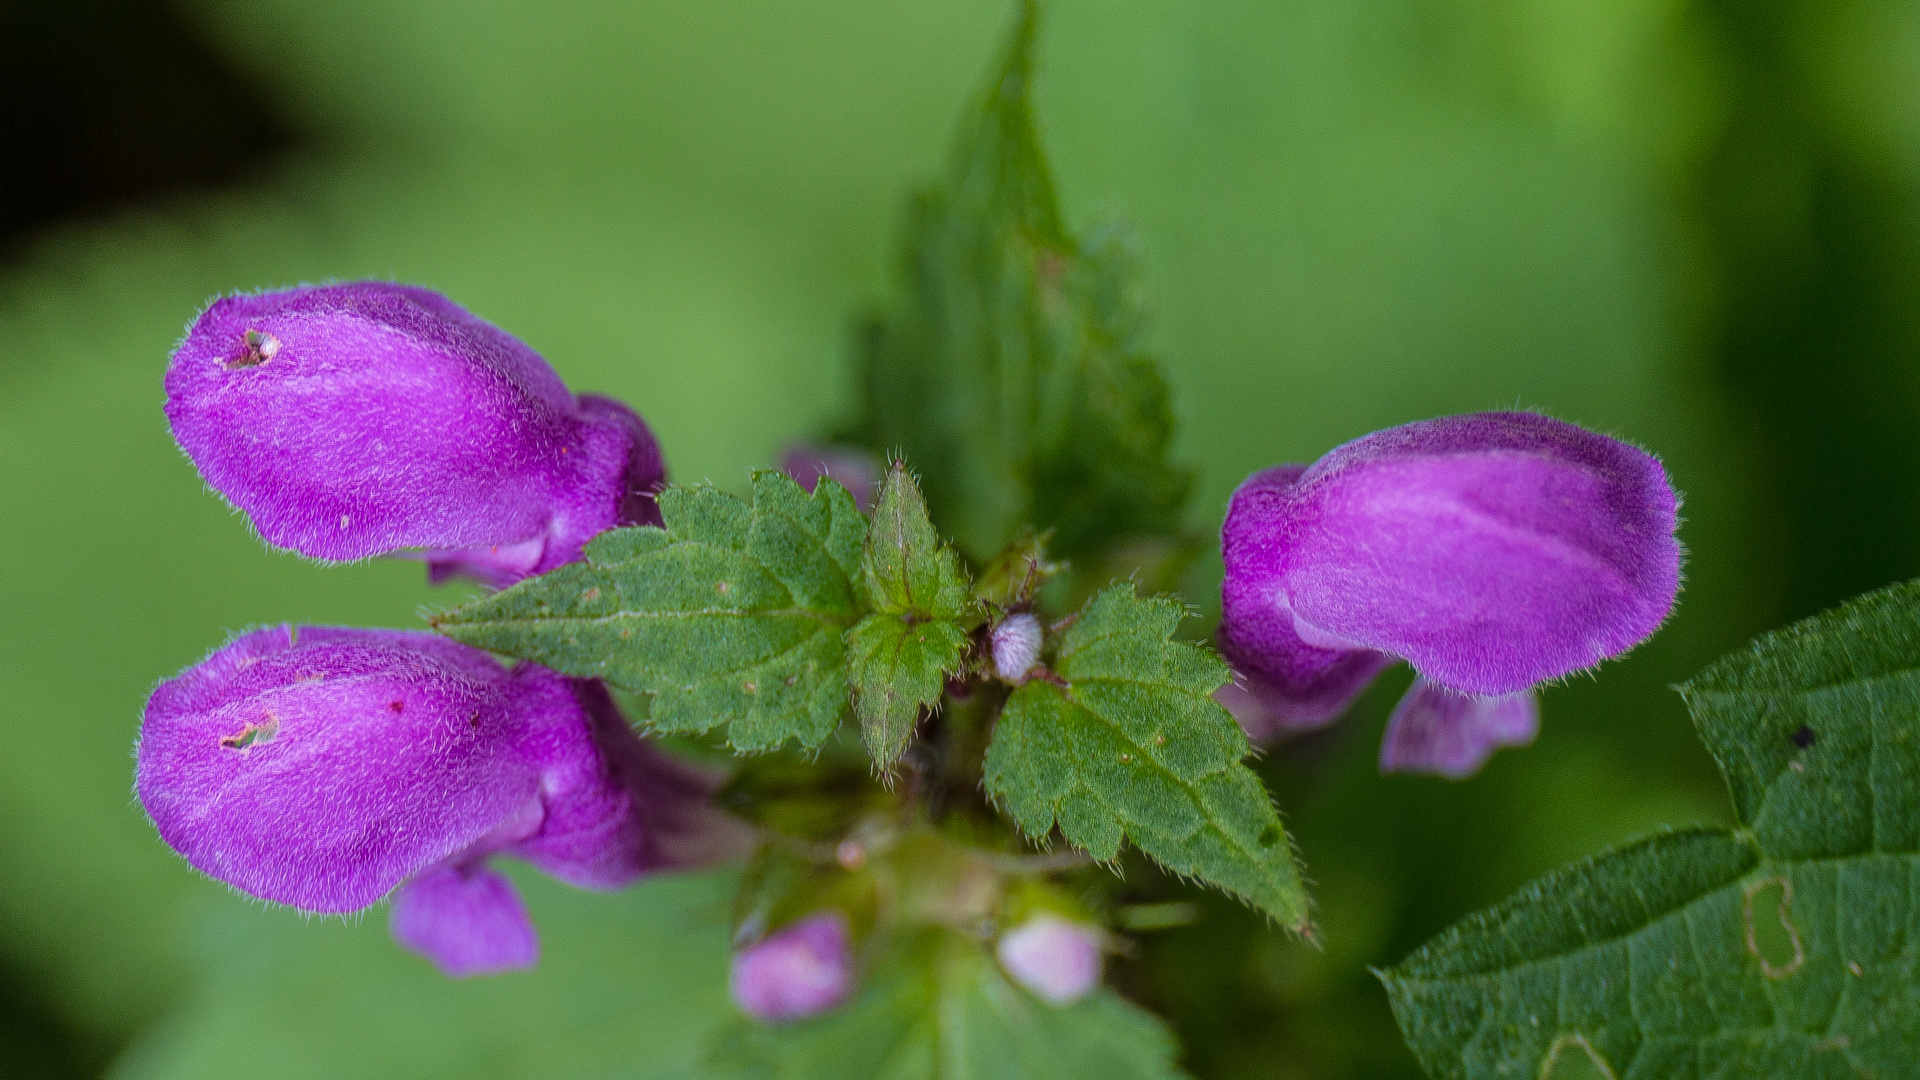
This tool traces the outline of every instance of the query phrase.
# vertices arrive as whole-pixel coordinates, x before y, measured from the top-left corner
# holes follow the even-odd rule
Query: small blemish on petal
[[[242,351],[238,356],[227,362],[226,366],[231,369],[253,367],[272,359],[280,351],[281,344],[278,339],[271,334],[249,328],[242,336]]]
[[[276,736],[279,724],[276,717],[269,712],[260,724],[250,722],[246,723],[239,732],[220,738],[220,744],[222,748],[244,752],[253,746],[269,742]]]

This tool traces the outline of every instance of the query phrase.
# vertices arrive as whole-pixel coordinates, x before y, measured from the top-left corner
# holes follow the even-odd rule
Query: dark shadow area
[[[68,1021],[32,992],[37,989],[24,974],[10,967],[0,967],[0,1080],[69,1080],[100,1075],[119,1048],[101,1037],[74,1029]]]
[[[1703,342],[1704,359],[1747,413],[1746,443],[1769,481],[1759,489],[1758,546],[1772,561],[1780,591],[1778,624],[1816,613],[1863,592],[1920,574],[1920,500],[1920,443],[1913,424],[1920,415],[1920,238],[1910,224],[1915,191],[1898,166],[1860,134],[1858,119],[1836,109],[1808,52],[1815,22],[1829,16],[1819,6],[1782,0],[1754,3],[1711,0],[1699,9],[1720,46],[1727,87],[1723,125],[1693,179],[1694,215],[1709,244],[1717,303]]]
[[[0,6],[0,267],[13,262],[38,231],[60,222],[158,201],[183,191],[247,181],[305,139],[264,87],[217,52],[190,20],[161,0],[9,0]],[[0,958],[0,1080],[62,1080],[99,1075],[120,1049],[109,1035],[76,1027],[56,1009],[35,981]]]
[[[0,264],[12,260],[32,233],[54,222],[152,201],[178,191],[240,181],[304,140],[301,132],[273,103],[271,90],[224,58],[183,14],[161,0],[11,0],[0,6]]]

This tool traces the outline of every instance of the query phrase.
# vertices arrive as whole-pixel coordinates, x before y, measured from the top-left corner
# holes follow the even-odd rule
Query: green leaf
[[[955,621],[970,616],[974,607],[968,582],[952,551],[939,541],[913,476],[896,460],[883,482],[866,543],[862,569],[868,597],[875,610],[849,633],[847,640],[855,708],[869,753],[880,770],[891,769],[915,731],[921,710],[939,702],[948,675],[959,672],[967,642],[966,630]]]
[[[863,739],[877,767],[889,770],[904,750],[915,729],[921,710],[940,701],[948,674],[959,671],[968,634],[953,623],[940,620],[918,623],[878,612],[861,621],[848,635],[849,673],[855,692],[855,710],[861,724]]]
[[[929,619],[961,619],[972,609],[968,582],[953,553],[939,541],[914,478],[901,462],[895,461],[883,481],[866,542],[863,573],[872,606],[879,612]]]
[[[897,948],[869,977],[861,997],[842,1009],[807,1022],[769,1027],[744,1020],[722,1034],[708,1063],[709,1076],[763,1080],[995,1080],[1017,1076],[1026,1080],[1177,1080],[1185,1075],[1176,1067],[1174,1042],[1161,1021],[1103,988],[1064,1008],[1046,1004],[1007,980],[981,944],[944,931],[931,930]]]
[[[1174,425],[1168,390],[1156,364],[1141,349],[1144,306],[1131,239],[1119,226],[1106,226],[1082,244],[1067,231],[1035,125],[1031,94],[1036,14],[1031,2],[1023,10],[992,81],[963,124],[949,171],[941,183],[916,197],[906,230],[902,287],[896,301],[869,328],[859,366],[866,415],[856,435],[875,448],[901,449],[920,469],[936,517],[971,558],[982,562],[1014,540],[1024,526],[1056,529],[1053,548],[1068,557],[1085,553],[1121,535],[1177,533],[1192,473],[1167,461]]]
[[[1910,1077],[1920,1056],[1920,581],[1883,590],[1754,642],[1749,650],[1722,659],[1680,688],[1732,791],[1741,828],[1662,833],[1552,873],[1494,908],[1468,918],[1383,975],[1397,1017],[1413,1051],[1435,1078],[1572,1076],[1578,1068],[1607,1077]]]
[[[1308,901],[1286,834],[1262,784],[1242,762],[1251,749],[1236,722],[1210,695],[1230,678],[1224,662],[1197,646],[1170,640],[1185,611],[1175,600],[1136,598],[1131,583],[1111,587],[1093,599],[1061,641],[1054,671],[1066,686],[1034,678],[1014,692],[998,722],[986,759],[986,786],[1030,836],[1043,840],[1057,822],[1066,839],[1103,861],[1116,858],[1123,836],[1173,872],[1203,880],[1253,904],[1298,933],[1307,931]]]
[[[844,487],[824,479],[810,496],[784,474],[764,470],[754,475],[752,504],[709,487],[671,487],[658,497],[666,528],[641,527],[605,532],[588,545],[585,559],[436,617],[432,625],[454,640],[537,662],[577,677],[600,677],[630,691],[652,695],[649,721],[656,730],[699,733],[725,723],[730,744],[744,751],[767,751],[791,739],[815,747],[830,735],[847,711],[849,690],[843,634],[860,615],[856,585],[867,522]]]

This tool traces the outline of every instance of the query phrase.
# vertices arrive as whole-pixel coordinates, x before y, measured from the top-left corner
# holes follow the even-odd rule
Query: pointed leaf
[[[1681,688],[1699,729],[1728,779],[1742,829],[1663,833],[1558,871],[1441,935],[1382,977],[1408,1043],[1435,1078],[1558,1075],[1568,1061],[1610,1077],[1911,1077],[1920,1058],[1920,699],[1920,582],[1891,587],[1756,641],[1751,648],[1717,662]]]
[[[754,475],[751,504],[711,488],[670,488],[658,497],[666,528],[641,527],[604,533],[588,546],[586,562],[569,565],[436,617],[434,626],[452,639],[540,663],[575,677],[601,677],[629,691],[651,694],[650,723],[659,730],[699,732],[724,724],[733,747],[764,751],[792,739],[807,747],[821,743],[849,708],[844,633],[861,614],[856,587],[866,523],[846,489],[827,479],[810,496],[785,475],[767,470]]]
[[[1119,535],[1176,533],[1191,480],[1190,470],[1168,463],[1174,424],[1166,383],[1139,343],[1144,310],[1131,244],[1123,230],[1111,226],[1083,244],[1067,233],[1032,113],[1035,5],[1027,4],[987,89],[964,122],[947,177],[918,198],[907,226],[902,295],[873,326],[860,369],[867,411],[860,437],[873,447],[901,449],[920,469],[936,517],[971,558],[982,562],[1013,540],[1023,525],[1057,529],[1053,549],[1067,556],[1080,555]]]
[[[873,607],[881,612],[930,619],[958,619],[968,613],[972,605],[967,581],[953,553],[940,542],[914,478],[900,461],[894,463],[883,481],[868,534],[863,564],[864,578]]]
[[[1224,889],[1258,907],[1298,933],[1308,924],[1307,898],[1285,832],[1260,780],[1242,763],[1250,748],[1240,728],[1210,694],[1230,678],[1225,664],[1202,648],[1170,640],[1185,611],[1173,600],[1135,598],[1131,583],[1111,587],[1091,601],[1061,642],[1055,671],[1067,687],[1036,679],[1016,690],[998,721],[986,761],[986,786],[1031,837],[1045,838],[1057,822],[1066,839],[1104,861],[1116,857],[1123,836],[1167,868]]]
[[[947,676],[959,670],[967,636],[957,625],[946,621],[911,623],[896,616],[878,613],[865,618],[849,635],[850,676],[855,692],[855,708],[866,744],[877,767],[888,770],[899,757],[913,733],[922,708],[934,706],[941,698]]]

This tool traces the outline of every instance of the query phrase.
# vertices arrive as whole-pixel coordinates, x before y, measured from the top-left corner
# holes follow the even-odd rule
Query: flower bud
[[[147,706],[137,753],[136,792],[162,837],[197,869],[254,896],[315,913],[362,911],[399,888],[392,921],[396,937],[458,975],[530,965],[537,951],[533,930],[510,882],[483,866],[494,855],[520,857],[576,887],[618,889],[647,871],[701,860],[729,841],[729,829],[704,803],[710,784],[638,740],[598,682],[570,680],[532,664],[506,670],[483,652],[422,632],[282,626],[245,633],[154,691]]]
[[[781,456],[780,469],[811,494],[821,477],[829,477],[838,482],[852,494],[860,510],[870,514],[883,471],[881,463],[866,451],[851,446],[798,444],[788,448]]]
[[[747,1014],[763,1022],[778,1022],[805,1018],[836,1007],[849,997],[853,987],[853,962],[847,918],[835,909],[812,914],[734,954],[729,985],[734,1002]]]
[[[1037,618],[1029,612],[1017,612],[1002,619],[991,631],[990,646],[996,673],[1005,680],[1016,683],[1025,677],[1038,660],[1042,641],[1042,629]]]
[[[1235,493],[1222,534],[1225,568],[1218,645],[1243,679],[1237,712],[1255,737],[1313,728],[1337,717],[1378,672],[1398,658],[1409,662],[1425,681],[1404,710],[1407,745],[1454,746],[1448,753],[1389,752],[1397,767],[1457,775],[1462,763],[1485,758],[1462,749],[1469,743],[1487,748],[1519,739],[1518,704],[1487,710],[1435,704],[1440,690],[1479,699],[1504,699],[1620,654],[1651,635],[1672,609],[1679,585],[1678,501],[1658,460],[1632,446],[1548,417],[1524,413],[1487,413],[1436,419],[1381,431],[1337,448],[1312,466],[1285,465],[1254,475]],[[1494,725],[1472,740],[1437,731],[1471,716]]]
[[[641,418],[616,400],[571,394],[547,363],[527,345],[430,290],[377,282],[359,282],[223,298],[201,313],[174,354],[166,378],[166,411],[175,437],[209,485],[245,514],[266,542],[329,562],[400,553],[427,561],[433,581],[462,573],[499,587],[577,559],[588,538],[615,525],[659,522],[651,494],[665,477],[659,448]]]
[[[1052,1005],[1066,1005],[1080,998],[1100,984],[1103,963],[1102,946],[1098,930],[1040,911],[1017,928],[1002,935],[996,949],[1001,964],[1011,978]]]

